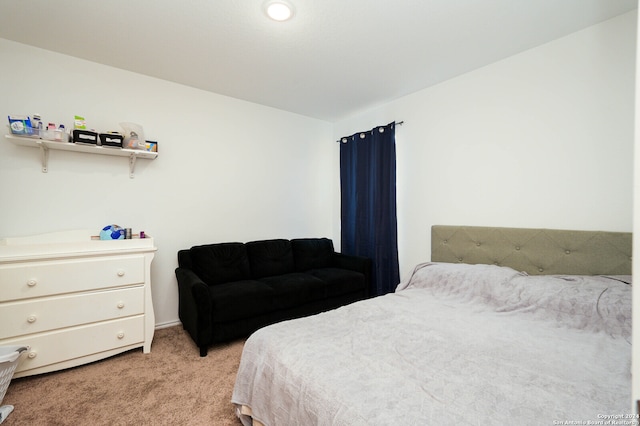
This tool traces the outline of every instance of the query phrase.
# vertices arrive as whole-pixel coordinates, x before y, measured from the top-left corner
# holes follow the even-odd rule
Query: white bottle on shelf
[[[42,123],[40,114],[33,114],[32,120],[31,122],[32,124],[33,134],[41,138],[43,137],[43,123]]]

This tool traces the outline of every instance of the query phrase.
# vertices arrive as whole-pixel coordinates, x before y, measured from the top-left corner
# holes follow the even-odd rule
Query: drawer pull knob
[[[31,287],[35,286],[37,284],[37,280],[35,279],[31,279],[27,281],[27,285]]]
[[[38,353],[34,351],[30,351],[28,354],[28,358],[31,359],[32,359],[36,358],[37,354]]]
[[[118,270],[117,274],[120,278],[121,277],[125,275],[125,271],[121,270]]]
[[[35,315],[31,315],[27,317],[27,322],[32,323],[36,322],[36,318],[37,319]]]
[[[118,339],[122,339],[124,338],[124,334],[125,333],[121,332],[117,334]]]
[[[117,306],[119,309],[123,309],[125,305],[124,302],[119,302],[117,305]]]

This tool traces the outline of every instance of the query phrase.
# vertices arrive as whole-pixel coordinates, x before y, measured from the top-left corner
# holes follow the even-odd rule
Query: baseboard
[[[174,326],[181,325],[181,322],[178,320],[174,320],[176,321],[172,321],[161,323],[157,323],[155,324],[155,328],[156,330],[170,327]]]

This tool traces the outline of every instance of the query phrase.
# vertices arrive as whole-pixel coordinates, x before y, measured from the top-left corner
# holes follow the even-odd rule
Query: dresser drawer
[[[26,336],[14,339],[8,339],[0,341],[1,345],[30,345],[30,350],[18,367],[16,373],[62,362],[69,360],[99,353],[121,347],[142,343],[144,339],[144,318],[142,315],[95,324],[82,326],[56,331]]]
[[[0,302],[61,294],[90,290],[131,285],[145,282],[145,255],[128,255],[91,258],[64,259],[52,261],[20,262],[0,266]]]
[[[67,295],[10,302],[0,304],[0,322],[2,326],[0,333],[0,339],[58,329],[78,325],[142,314],[144,310],[144,288],[141,284],[133,287]]]

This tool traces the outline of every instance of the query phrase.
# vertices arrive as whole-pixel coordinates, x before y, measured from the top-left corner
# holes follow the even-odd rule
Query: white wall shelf
[[[47,174],[48,170],[49,149],[104,155],[125,157],[129,157],[129,172],[130,178],[134,178],[135,163],[137,159],[146,159],[153,160],[157,158],[159,153],[140,150],[107,147],[54,141],[28,137],[24,137],[9,135],[4,135],[8,140],[16,145],[39,148],[41,153],[42,167],[42,172]]]

